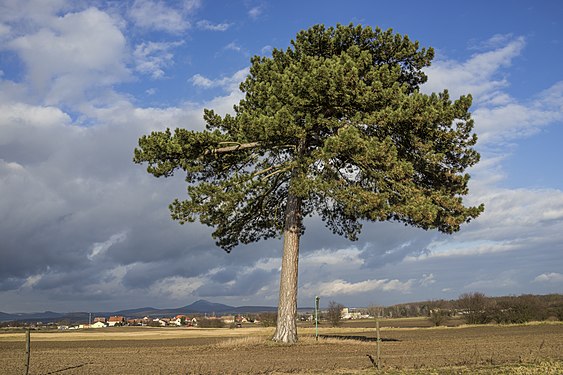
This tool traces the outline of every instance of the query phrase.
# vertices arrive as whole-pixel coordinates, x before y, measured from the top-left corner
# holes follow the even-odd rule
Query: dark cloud
[[[257,269],[252,271],[252,272],[239,274],[231,285],[220,282],[213,281],[204,285],[196,290],[196,292],[199,296],[206,297],[235,296],[250,296],[256,293],[264,286],[269,284],[273,275],[270,271]]]

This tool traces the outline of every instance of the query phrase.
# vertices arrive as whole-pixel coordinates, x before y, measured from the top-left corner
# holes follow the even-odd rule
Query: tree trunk
[[[280,277],[280,288],[278,310],[277,326],[273,339],[273,341],[292,344],[297,342],[297,328],[296,324],[297,310],[298,268],[299,245],[302,219],[301,212],[301,198],[294,195],[290,192],[288,196],[285,218],[283,241],[283,250],[282,265]]]

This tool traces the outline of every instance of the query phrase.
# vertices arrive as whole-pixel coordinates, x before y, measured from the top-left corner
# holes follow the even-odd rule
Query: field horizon
[[[322,374],[329,373],[359,375],[374,373],[375,369],[368,356],[375,358],[376,342],[337,338],[338,336],[375,338],[376,332],[372,326],[356,324],[335,328],[324,326],[319,328],[319,333],[330,338],[315,339],[315,327],[302,325],[298,328],[300,339],[296,345],[291,346],[272,343],[273,328],[264,327],[224,328],[175,328],[125,327],[68,331],[31,331],[31,374],[221,374]],[[543,322],[507,325],[459,325],[455,327],[438,327],[416,328],[411,326],[416,319],[395,319],[396,327],[381,327],[381,338],[393,340],[381,342],[382,374],[510,374],[559,374],[563,369],[563,322]],[[23,373],[24,359],[24,331],[0,331],[0,368],[4,375]]]

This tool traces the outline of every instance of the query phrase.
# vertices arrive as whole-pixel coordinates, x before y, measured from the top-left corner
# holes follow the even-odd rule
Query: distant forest
[[[424,316],[438,320],[457,315],[462,316],[468,324],[507,323],[524,323],[530,321],[557,320],[563,321],[563,294],[534,295],[528,294],[517,296],[490,297],[480,292],[463,293],[457,300],[436,300],[399,304],[387,307],[371,306],[366,308],[368,313],[373,316],[378,315],[382,317],[417,317]]]

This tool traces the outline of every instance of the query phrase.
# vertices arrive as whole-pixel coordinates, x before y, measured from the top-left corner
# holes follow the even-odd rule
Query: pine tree
[[[182,223],[197,221],[215,228],[213,235],[218,246],[229,252],[237,245],[283,236],[283,252],[277,327],[273,340],[288,343],[296,342],[297,277],[300,236],[304,233],[303,216],[318,215],[334,233],[356,241],[363,221],[397,221],[417,227],[452,233],[482,212],[483,206],[465,207],[461,197],[467,194],[469,177],[465,170],[479,161],[479,155],[473,148],[477,139],[469,110],[472,100],[469,94],[451,102],[447,91],[429,95],[421,93],[419,89],[427,78],[422,69],[430,65],[434,52],[391,30],[350,25],[326,28],[321,24],[300,32],[286,50],[274,49],[271,57],[252,57],[249,75],[240,86],[246,97],[234,108],[234,115],[220,116],[212,110],[205,110],[206,131],[191,131],[180,128],[140,137],[133,161],[148,164],[147,171],[155,176],[170,176],[179,168],[186,173],[188,199],[174,201],[170,206],[172,218]]]

